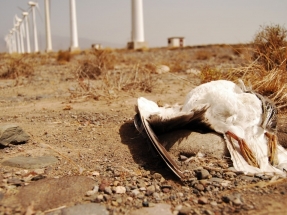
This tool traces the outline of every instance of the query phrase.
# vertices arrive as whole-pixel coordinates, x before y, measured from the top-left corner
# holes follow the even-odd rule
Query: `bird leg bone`
[[[265,135],[268,139],[268,158],[271,165],[274,165],[278,164],[277,153],[277,141],[278,143],[277,137],[276,135],[268,132],[265,132]]]
[[[256,160],[256,158],[251,150],[246,143],[244,139],[240,138],[236,135],[233,133],[229,131],[227,131],[226,134],[237,141],[240,147],[241,152],[244,158],[247,162],[249,165],[254,166],[259,168],[259,166]]]

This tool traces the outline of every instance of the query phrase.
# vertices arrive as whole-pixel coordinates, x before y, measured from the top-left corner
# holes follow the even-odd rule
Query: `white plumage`
[[[138,103],[137,108],[143,124],[145,124],[145,130],[154,144],[160,144],[153,132],[153,130],[169,131],[174,127],[200,122],[211,129],[223,135],[228,148],[235,168],[239,171],[254,173],[266,173],[279,174],[285,176],[284,170],[287,170],[287,153],[285,149],[277,144],[276,134],[276,130],[273,130],[274,122],[277,118],[272,118],[274,113],[270,112],[266,117],[266,111],[275,111],[269,110],[270,104],[266,105],[264,97],[242,88],[230,81],[220,80],[203,84],[195,88],[189,92],[183,105],[182,106],[176,105],[172,107],[160,107],[154,102],[146,99],[142,97],[138,99]],[[268,127],[266,123],[272,125]]]

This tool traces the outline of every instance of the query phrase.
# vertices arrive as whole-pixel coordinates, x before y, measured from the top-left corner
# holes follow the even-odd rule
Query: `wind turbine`
[[[45,10],[46,26],[46,52],[48,52],[52,51],[52,44],[51,35],[50,18],[50,2],[49,0],[45,0]]]
[[[33,28],[34,38],[34,51],[37,52],[39,51],[38,44],[38,39],[37,30],[36,21],[35,6],[38,6],[38,3],[31,1],[29,1],[28,4],[28,6],[29,4],[32,11]]]
[[[71,42],[70,51],[72,51],[79,50],[78,39],[77,25],[76,14],[76,7],[75,0],[70,0],[70,21],[71,37]]]
[[[14,26],[10,31],[10,32],[12,35],[12,48],[13,52],[17,52],[16,36],[16,30]]]
[[[24,23],[22,24],[25,24],[26,42],[27,49],[27,53],[30,53],[31,52],[30,43],[30,38],[29,29],[28,16],[28,12],[22,12]]]
[[[6,47],[7,47],[9,53],[12,53],[11,48],[12,48],[11,43],[11,35],[9,34],[7,34],[4,39],[6,43]]]
[[[17,22],[16,17],[14,17],[14,27],[16,35],[17,47],[17,52],[20,53],[21,53],[20,38],[19,25],[20,25],[18,21]]]
[[[24,44],[23,37],[25,32],[24,31],[23,26],[24,28],[23,24],[23,20],[21,19],[16,15],[15,16],[16,21],[18,24],[18,28],[20,40],[20,53],[24,53],[25,52],[24,49]]]

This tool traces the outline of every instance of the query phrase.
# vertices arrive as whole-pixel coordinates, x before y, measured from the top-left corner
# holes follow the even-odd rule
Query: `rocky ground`
[[[224,153],[224,149],[215,156],[211,156],[206,149],[195,148],[190,161],[186,162],[187,154],[171,151],[179,164],[189,176],[189,180],[182,182],[169,170],[159,157],[155,156],[143,137],[137,132],[133,124],[134,108],[137,97],[143,96],[162,104],[182,103],[187,93],[202,82],[198,69],[206,65],[222,69],[226,69],[244,64],[244,57],[228,47],[197,47],[181,50],[161,50],[123,53],[124,61],[114,69],[119,73],[123,70],[134,70],[136,64],[126,66],[132,55],[140,61],[163,57],[156,62],[167,65],[167,61],[180,55],[189,68],[181,71],[172,71],[160,74],[154,72],[148,77],[152,83],[147,90],[136,88],[120,88],[101,84],[108,79],[90,80],[93,87],[83,91],[83,83],[87,84],[86,80],[78,79],[77,74],[79,67],[77,57],[66,64],[59,64],[54,58],[34,67],[34,74],[28,78],[8,79],[0,79],[0,129],[1,133],[0,158],[0,214],[48,214],[52,215],[61,214],[140,214],[220,214],[286,214],[287,190],[286,179],[262,174],[254,175],[246,175],[233,169],[229,156]],[[17,138],[29,139],[21,144],[8,144],[2,133],[7,130],[19,132]],[[280,142],[284,145],[286,128],[284,115],[280,115]],[[211,141],[219,136],[212,134]],[[122,80],[115,80],[114,84]]]

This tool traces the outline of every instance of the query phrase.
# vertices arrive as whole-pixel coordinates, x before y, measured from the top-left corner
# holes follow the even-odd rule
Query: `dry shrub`
[[[58,53],[57,58],[58,63],[62,64],[65,63],[69,62],[71,58],[71,54],[70,51],[64,51],[60,50]]]
[[[97,77],[109,70],[114,69],[115,65],[115,57],[112,50],[110,49],[103,49],[101,50],[93,49],[84,59],[79,61],[80,68],[79,68],[78,72],[78,76],[81,78],[97,79]]]
[[[8,78],[17,79],[21,76],[23,77],[27,77],[31,76],[34,72],[34,67],[28,62],[27,61],[27,56],[25,55],[19,55],[15,54],[8,57],[1,66],[0,71],[0,78]]]
[[[208,51],[204,50],[200,50],[196,52],[196,59],[199,60],[207,60],[211,58],[212,57],[212,53]]]
[[[155,82],[152,77],[151,72],[150,70],[145,68],[145,66],[141,66],[137,65],[131,70],[114,71],[114,70],[106,72],[103,79],[104,84],[104,88],[108,90],[113,90],[115,89],[120,91],[121,90],[127,91],[138,90],[149,92],[151,92],[153,87],[153,85]]]
[[[218,80],[223,78],[223,76],[222,72],[215,68],[213,68],[209,66],[204,66],[201,70],[200,76],[202,83],[206,83],[214,80]]]
[[[271,25],[269,26],[262,26],[259,32],[255,36],[253,43],[254,54],[253,55],[253,60],[257,60],[261,65],[263,65],[266,70],[272,70],[276,68],[280,68],[286,71],[286,63],[287,51],[286,49],[287,45],[286,34],[287,36],[287,31],[285,28],[278,25]]]
[[[177,49],[171,49],[170,55],[166,56],[163,57],[164,60],[161,60],[156,63],[158,65],[165,65],[169,67],[171,72],[181,72],[185,71],[190,68],[191,57],[190,53],[187,52],[180,48],[175,48]]]

